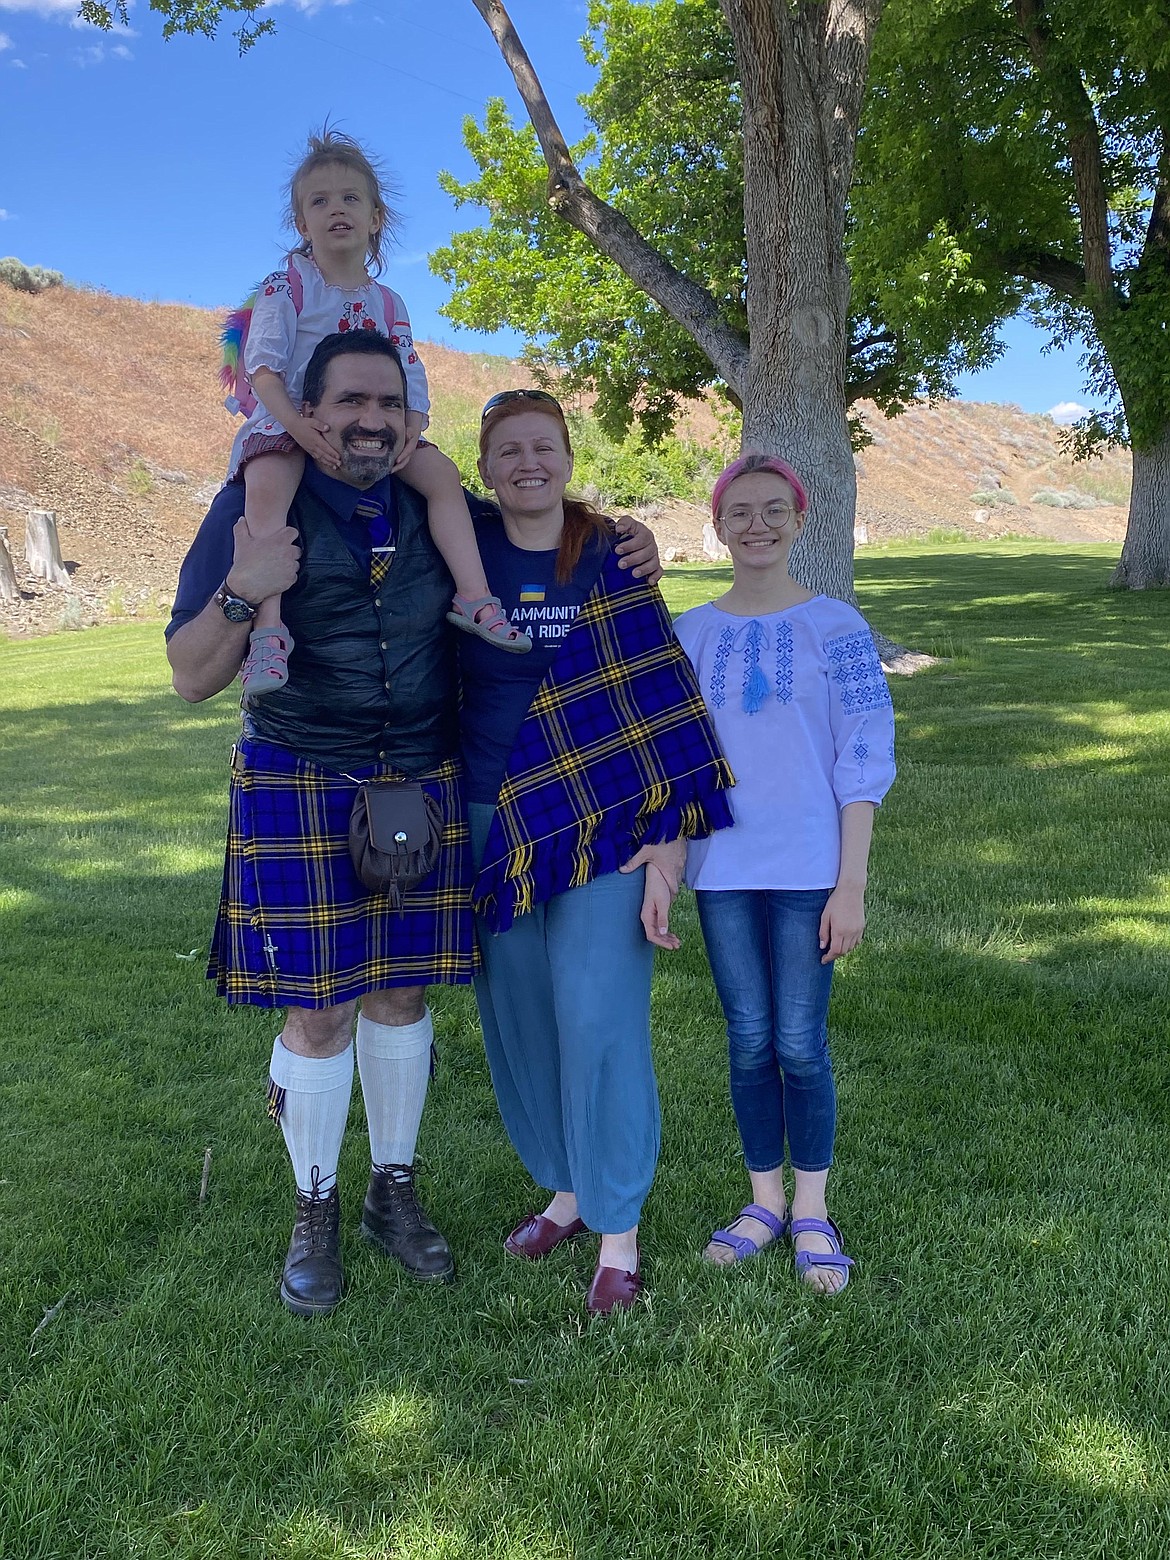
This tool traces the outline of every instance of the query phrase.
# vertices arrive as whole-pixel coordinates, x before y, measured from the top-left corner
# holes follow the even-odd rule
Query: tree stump
[[[25,545],[25,562],[31,574],[54,585],[68,586],[71,581],[61,555],[55,512],[31,511],[27,515]]]
[[[0,600],[11,601],[19,599],[20,594],[11,557],[7,545],[7,528],[0,528]]]
[[[709,521],[704,523],[702,534],[702,551],[705,558],[711,561],[722,561],[730,558],[730,553],[724,544],[720,541],[713,524]]]

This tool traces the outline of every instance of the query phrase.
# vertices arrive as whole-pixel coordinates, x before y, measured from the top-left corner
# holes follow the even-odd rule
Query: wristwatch
[[[230,593],[225,581],[212,598],[230,623],[240,624],[252,621],[258,610],[258,606]]]

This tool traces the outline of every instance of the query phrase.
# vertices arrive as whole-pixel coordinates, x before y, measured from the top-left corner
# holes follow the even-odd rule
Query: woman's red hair
[[[558,584],[566,584],[571,580],[588,542],[595,537],[609,539],[612,534],[612,523],[604,514],[586,500],[567,496],[563,499],[564,525],[558,551],[555,575]],[[489,437],[494,429],[509,418],[526,413],[538,413],[557,425],[567,454],[573,453],[567,424],[560,406],[553,399],[536,401],[520,397],[501,403],[490,410],[482,422],[479,438],[480,458],[486,458]]]

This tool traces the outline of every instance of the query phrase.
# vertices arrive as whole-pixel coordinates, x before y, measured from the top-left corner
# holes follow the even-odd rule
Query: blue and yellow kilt
[[[292,1005],[311,1008],[331,1006],[374,990],[434,983],[467,983],[477,968],[470,894],[470,845],[457,764],[452,761],[419,778],[440,806],[445,821],[439,863],[429,877],[404,896],[402,916],[387,907],[385,896],[370,894],[357,878],[348,853],[348,825],[356,788],[351,781],[270,743],[244,738],[233,751],[228,838],[222,891],[207,973],[227,1001],[269,1007]],[[350,771],[356,778],[406,778],[383,763]]]

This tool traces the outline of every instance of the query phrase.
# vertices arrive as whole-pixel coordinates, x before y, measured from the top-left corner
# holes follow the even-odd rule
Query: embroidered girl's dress
[[[687,882],[698,890],[833,888],[840,866],[840,809],[853,801],[881,802],[894,780],[894,720],[890,696],[869,629],[861,615],[850,605],[822,595],[784,610],[755,617],[732,615],[712,602],[684,613],[675,624],[676,634],[694,666],[721,743],[738,783],[728,795],[736,826],[688,845]]]
[[[389,338],[399,350],[405,373],[408,410],[428,414],[430,404],[425,371],[414,347],[406,305],[397,293],[373,281],[354,291],[328,284],[311,257],[296,253],[289,262],[297,268],[303,284],[303,298],[299,315],[293,300],[287,268],[272,273],[259,286],[248,329],[244,366],[249,375],[264,367],[281,376],[293,405],[301,404],[305,369],[315,347],[326,336],[336,332],[377,331]],[[236,431],[229,462],[229,479],[235,474],[248,437],[277,438],[286,431],[261,403]]]

